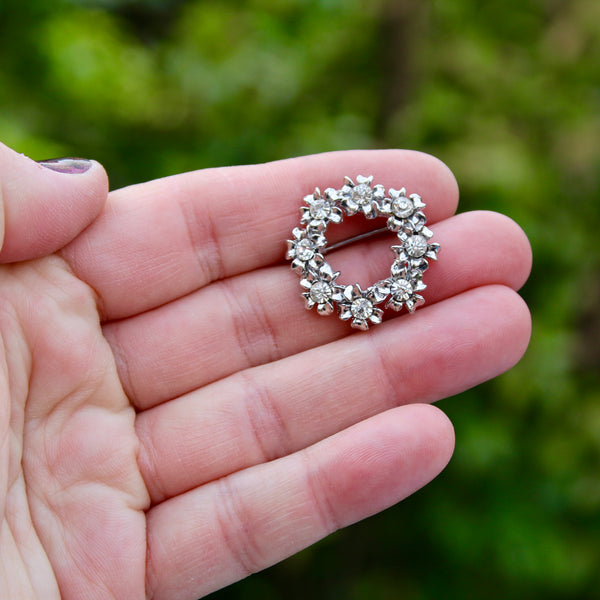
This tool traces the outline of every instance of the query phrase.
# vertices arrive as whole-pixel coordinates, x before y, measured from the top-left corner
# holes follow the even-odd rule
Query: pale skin
[[[517,362],[527,346],[530,330],[529,311],[515,291],[526,281],[531,262],[530,247],[521,229],[506,217],[484,211],[454,216],[459,192],[447,167],[432,157],[407,151],[355,151],[307,157],[263,165],[193,172],[112,192],[107,198],[107,177],[98,163],[84,174],[55,173],[0,145],[0,186],[4,217],[0,272],[0,515],[0,598],[193,600],[273,564],[343,527],[395,504],[433,479],[448,464],[454,445],[453,429],[445,414],[430,404],[504,372]],[[428,222],[442,248],[438,261],[426,274],[426,304],[414,314],[386,315],[383,323],[359,334],[335,317],[321,317],[304,309],[297,275],[282,260],[304,196],[316,187],[341,186],[344,175],[373,174],[376,182],[420,193],[427,205]],[[347,281],[373,282],[390,267],[389,238],[347,246],[328,257]],[[359,216],[331,231],[331,238],[347,236],[367,226]]]

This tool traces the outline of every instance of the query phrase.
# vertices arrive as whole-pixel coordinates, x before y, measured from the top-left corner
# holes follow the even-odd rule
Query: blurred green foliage
[[[458,446],[451,466],[437,481],[399,506],[334,536],[277,566],[214,595],[221,599],[330,598],[354,600],[405,599],[591,599],[600,597],[600,258],[596,236],[600,230],[600,4],[594,0],[432,0],[424,3],[405,0],[152,0],[0,0],[0,140],[35,159],[68,155],[92,156],[106,164],[114,187],[201,167],[273,160],[293,155],[358,147],[410,147],[433,153],[449,164],[461,184],[462,209],[494,209],[510,215],[524,227],[534,244],[535,269],[523,293],[533,310],[534,332],[530,350],[519,366],[506,375],[441,404],[455,422]]]

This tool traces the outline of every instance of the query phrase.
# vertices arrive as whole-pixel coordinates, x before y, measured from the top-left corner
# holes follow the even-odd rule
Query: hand
[[[1,598],[195,599],[287,557],[331,532],[392,505],[426,484],[443,469],[453,450],[453,430],[446,416],[428,403],[457,393],[508,369],[521,357],[529,338],[529,312],[515,292],[530,272],[530,249],[524,234],[511,220],[497,214],[482,212],[454,216],[458,190],[448,169],[430,156],[406,151],[345,152],[300,158],[264,165],[199,171],[112,192],[99,217],[86,229],[106,199],[106,179],[99,164],[78,176],[53,172],[0,147],[0,178],[6,220],[4,245],[1,272],[0,332],[3,340],[0,407]],[[426,305],[414,314],[391,317],[368,332],[352,334],[348,324],[304,310],[297,276],[282,259],[304,195],[357,174],[373,174],[378,182],[420,193],[427,204],[428,223],[442,246],[439,259],[426,274]],[[329,256],[346,281],[373,282],[385,275],[390,263],[389,239],[347,246]],[[365,224],[358,216],[330,232],[331,242]]]

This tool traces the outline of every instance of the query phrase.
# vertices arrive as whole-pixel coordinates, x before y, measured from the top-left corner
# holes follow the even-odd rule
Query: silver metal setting
[[[384,312],[378,305],[385,303],[384,308],[399,311],[406,307],[410,313],[425,302],[421,293],[426,287],[422,280],[431,260],[437,260],[440,244],[431,242],[432,232],[426,225],[426,216],[422,210],[426,205],[417,193],[407,194],[405,188],[387,190],[380,184],[373,185],[373,176],[358,175],[355,182],[347,176],[341,189],[328,188],[322,193],[317,187],[313,194],[304,197],[305,206],[301,208],[301,227],[296,227],[292,232],[293,239],[287,241],[288,247],[286,258],[292,261],[291,266],[299,275],[306,308],[311,309],[316,306],[318,314],[328,316],[336,310],[340,319],[351,322],[351,326],[360,330],[367,330],[371,324],[381,324]],[[340,272],[334,272],[323,256],[327,251],[326,230],[331,223],[340,224],[345,216],[349,217],[361,213],[368,219],[387,217],[387,230],[396,233],[400,244],[391,246],[394,256],[389,277],[362,290],[358,284],[345,285],[337,282]],[[334,245],[338,248],[354,240],[347,240]],[[376,232],[356,236],[357,241]]]

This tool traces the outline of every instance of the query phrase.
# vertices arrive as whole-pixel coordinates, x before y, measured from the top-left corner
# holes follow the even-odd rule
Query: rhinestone
[[[328,217],[331,211],[331,207],[329,203],[323,199],[317,199],[311,203],[309,210],[310,214],[313,219],[322,220]]]
[[[330,299],[332,294],[332,290],[330,286],[325,282],[321,281],[317,281],[312,285],[309,293],[312,300],[318,304],[322,304],[326,302]]]
[[[411,297],[413,290],[410,282],[404,279],[399,279],[393,281],[390,286],[390,292],[395,299],[399,301],[406,301]]]
[[[373,196],[373,191],[369,185],[363,183],[358,185],[353,188],[352,193],[352,198],[358,205],[363,206],[370,204],[372,200]]]
[[[352,316],[356,319],[361,320],[365,320],[369,318],[373,313],[373,306],[372,302],[365,298],[361,297],[353,301],[351,305],[351,310]]]
[[[311,241],[307,239],[301,239],[296,245],[296,254],[297,258],[303,261],[307,261],[313,258],[315,253],[313,245]]]
[[[428,249],[428,243],[425,237],[418,235],[414,235],[407,239],[405,246],[407,253],[413,258],[418,258],[423,257],[426,253]]]
[[[407,218],[412,214],[413,210],[413,205],[412,201],[408,198],[404,196],[399,196],[393,200],[392,205],[392,210],[395,215],[400,218]]]

